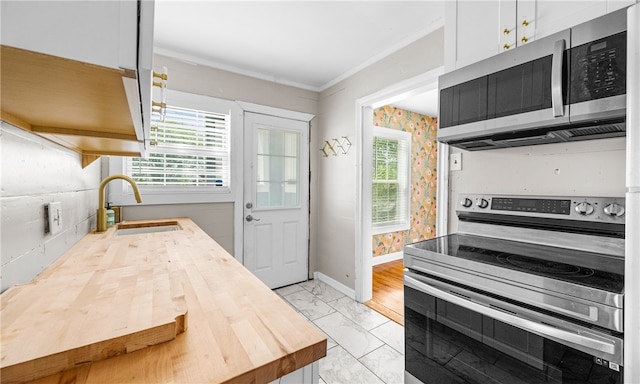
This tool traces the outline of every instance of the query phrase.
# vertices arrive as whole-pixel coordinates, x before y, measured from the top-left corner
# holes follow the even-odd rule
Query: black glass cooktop
[[[595,288],[616,293],[622,293],[624,286],[624,259],[601,254],[535,244],[469,235],[454,234],[408,245],[410,247],[449,256],[451,264],[464,268],[464,260],[482,263],[500,268],[495,272],[508,279],[508,270],[513,270]]]

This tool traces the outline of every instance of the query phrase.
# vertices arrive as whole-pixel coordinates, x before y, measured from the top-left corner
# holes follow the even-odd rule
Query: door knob
[[[255,218],[251,215],[247,215],[245,219],[247,222],[256,221],[260,221],[260,219],[257,219]]]

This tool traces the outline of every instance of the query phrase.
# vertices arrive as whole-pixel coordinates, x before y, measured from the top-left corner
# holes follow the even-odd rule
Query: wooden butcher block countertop
[[[116,270],[134,266],[159,263],[166,265],[168,282],[173,300],[184,301],[188,311],[186,330],[169,341],[91,363],[83,364],[71,369],[36,380],[31,383],[228,383],[254,383],[269,382],[312,363],[326,356],[326,337],[259,280],[189,219],[166,219],[175,222],[183,229],[177,231],[115,236],[115,226],[101,234],[90,233],[38,277],[36,281],[62,278],[98,270]],[[92,332],[90,323],[77,332]],[[149,220],[130,224],[143,224],[159,220]],[[153,300],[140,305],[154,305]]]

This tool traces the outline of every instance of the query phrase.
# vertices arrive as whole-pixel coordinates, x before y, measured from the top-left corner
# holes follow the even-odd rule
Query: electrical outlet
[[[462,170],[462,153],[452,153],[450,156],[450,170],[453,171],[457,171]]]
[[[53,202],[48,205],[48,216],[49,230],[50,234],[54,235],[62,230],[62,215],[61,202]]]

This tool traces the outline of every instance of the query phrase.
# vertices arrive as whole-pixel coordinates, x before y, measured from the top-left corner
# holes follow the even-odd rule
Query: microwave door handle
[[[611,342],[599,339],[593,338],[583,334],[575,333],[541,323],[535,322],[481,304],[443,290],[409,276],[405,275],[404,280],[405,285],[475,312],[479,313],[505,323],[510,324],[527,331],[540,335],[552,338],[556,340],[564,340],[584,347],[591,350],[611,354],[615,354],[615,345]]]
[[[562,117],[564,113],[562,91],[562,82],[563,66],[564,54],[566,43],[564,39],[562,39],[555,42],[552,59],[551,80],[551,98],[554,117]]]

